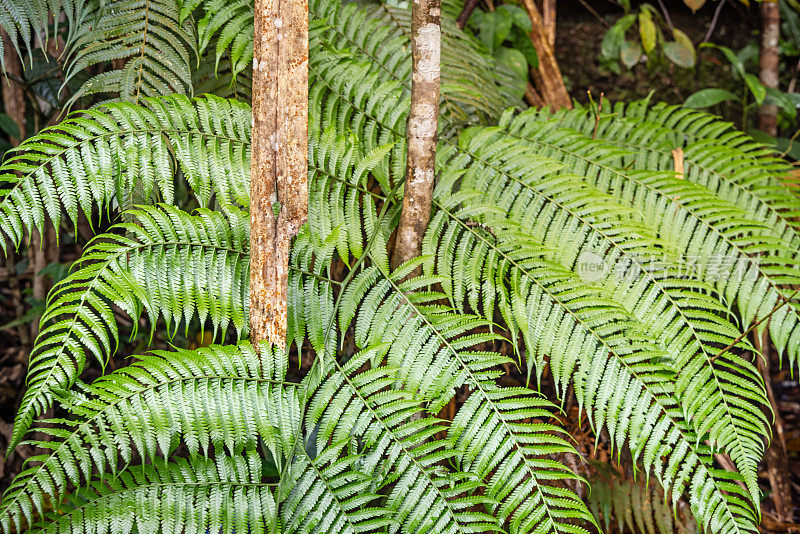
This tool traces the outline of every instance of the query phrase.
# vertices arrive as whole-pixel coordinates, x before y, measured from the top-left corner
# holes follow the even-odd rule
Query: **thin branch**
[[[479,3],[479,0],[468,0],[458,17],[456,23],[459,29],[464,29],[471,15]]]
[[[707,32],[702,42],[705,43],[709,41],[712,35],[716,28],[722,8],[727,0],[720,0],[713,16],[711,23]]]
[[[600,22],[607,28],[610,27],[609,23],[600,15],[598,11],[593,8],[586,0],[578,0],[584,7],[586,9]]]
[[[787,298],[781,296],[781,302],[768,313],[767,315],[753,323],[745,332],[740,335],[730,344],[710,359],[710,363],[712,363],[718,358],[730,350],[752,332],[756,328],[765,321],[769,319],[772,315],[793,299],[800,292],[799,288]]]
[[[674,26],[672,22],[668,11],[662,0],[658,0],[658,3],[667,23],[670,28],[670,29],[674,30]]]

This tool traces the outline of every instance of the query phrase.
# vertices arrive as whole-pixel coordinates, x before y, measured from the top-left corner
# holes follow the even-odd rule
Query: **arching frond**
[[[127,486],[124,472],[119,472],[119,462],[131,463],[132,458],[154,459],[169,457],[182,442],[194,458],[223,450],[234,456],[263,444],[280,469],[291,450],[300,422],[300,398],[295,385],[283,383],[287,363],[266,346],[261,357],[247,344],[227,348],[213,347],[196,351],[158,352],[99,380],[79,393],[69,394],[61,400],[72,418],[58,421],[56,428],[40,429],[58,440],[34,442],[50,453],[31,459],[39,464],[28,468],[15,479],[3,498],[0,519],[2,530],[8,533],[12,524],[33,523],[33,514],[43,512],[47,497],[59,501],[70,487],[79,486],[95,477],[116,479]],[[87,488],[101,499],[109,492],[104,483]],[[168,470],[148,471],[156,478],[170,474]],[[123,517],[131,511],[124,505],[119,511]],[[219,464],[216,469],[224,476],[224,464]],[[158,514],[144,520],[159,522]],[[198,485],[194,490],[204,492],[209,489]],[[200,497],[190,491],[186,498]]]
[[[18,444],[35,418],[50,407],[56,391],[71,388],[85,367],[87,356],[94,356],[104,365],[120,343],[113,304],[130,314],[136,325],[143,310],[154,324],[162,316],[170,332],[175,332],[182,322],[186,327],[193,317],[198,317],[202,326],[208,322],[216,335],[223,334],[230,324],[240,338],[247,334],[248,268],[249,230],[247,214],[234,211],[223,214],[202,209],[192,218],[174,207],[164,206],[160,208],[142,208],[134,212],[135,223],[123,223],[114,229],[121,232],[99,236],[88,248],[72,273],[52,289],[48,297],[47,308],[41,320],[42,327],[29,358],[28,384],[16,418],[10,449]],[[179,274],[180,283],[174,283],[173,277]]]
[[[250,108],[238,102],[211,97],[190,100],[182,96],[162,99],[144,99],[139,105],[116,103],[75,114],[57,126],[45,130],[10,153],[0,168],[0,229],[17,247],[26,231],[37,228],[42,232],[47,216],[56,228],[64,210],[74,224],[81,211],[92,221],[92,210],[127,209],[134,204],[158,200],[173,203],[175,174],[179,169],[202,207],[209,206],[213,197],[222,204],[247,204],[249,196],[249,155],[247,150],[250,128]]]
[[[640,171],[630,170],[626,161],[627,151],[612,147],[570,130],[560,129],[555,121],[538,121],[536,112],[525,112],[515,119],[507,115],[502,123],[514,134],[533,141],[541,153],[559,160],[600,190],[623,198],[641,212],[648,225],[655,229],[665,245],[675,247],[684,257],[684,261],[693,263],[696,273],[688,273],[694,277],[698,276],[716,288],[720,301],[728,308],[737,307],[743,325],[748,325],[757,317],[763,317],[789,295],[789,287],[798,284],[798,249],[774,232],[769,222],[711,192],[707,188],[676,176],[674,172]],[[800,356],[800,311],[796,303],[790,303],[776,312],[770,322],[770,335],[780,352],[786,351],[793,366]],[[734,151],[730,158],[738,159]]]
[[[232,534],[239,532],[266,533],[275,521],[276,507],[273,483],[264,483],[261,479],[261,459],[250,452],[245,456],[207,458],[197,457],[190,460],[176,458],[169,462],[157,458],[150,464],[132,465],[114,476],[91,482],[79,488],[54,510],[33,525],[29,532],[40,534],[86,533],[113,534],[132,532],[166,532],[179,530],[187,534],[205,534],[209,532]]]
[[[88,67],[114,60],[125,65],[98,74],[89,79],[72,98],[99,93],[107,93],[122,100],[137,102],[143,97],[173,94],[189,94],[192,88],[190,66],[196,55],[194,48],[194,26],[179,21],[179,6],[177,0],[113,0],[87,4],[88,9],[83,14],[82,29],[69,44],[68,61],[66,76],[67,81]]]
[[[763,437],[768,431],[768,422],[761,409],[768,404],[757,370],[737,355],[726,354],[716,359],[717,345],[732,345],[740,332],[727,319],[725,307],[708,294],[712,287],[680,279],[671,264],[672,257],[632,210],[584,183],[579,177],[560,172],[556,163],[536,157],[536,147],[517,139],[509,139],[492,130],[473,130],[462,135],[461,146],[472,158],[459,154],[447,164],[466,171],[458,176],[460,192],[481,190],[472,198],[499,208],[500,216],[487,215],[476,219],[509,235],[505,255],[496,252],[486,235],[470,247],[458,241],[464,227],[452,225],[447,233],[434,229],[432,235],[443,235],[441,248],[434,242],[430,254],[438,248],[438,269],[451,275],[453,300],[459,303],[467,301],[473,309],[482,309],[485,316],[493,317],[496,307],[511,327],[520,329],[529,352],[540,357],[553,352],[533,339],[541,328],[522,312],[512,287],[517,283],[512,273],[509,287],[503,282],[489,288],[482,280],[497,280],[490,272],[502,272],[505,261],[515,261],[543,246],[542,253],[570,271],[573,280],[561,279],[559,285],[576,297],[588,291],[615,304],[635,318],[641,331],[664,351],[678,377],[676,389],[684,411],[699,434],[709,433],[711,441],[731,454],[757,500],[757,466],[763,452]],[[601,269],[588,285],[572,272],[580,271],[587,256],[601,263],[595,267]],[[615,265],[626,265],[637,269],[633,276],[612,272]],[[659,270],[653,271],[653,257],[660,260]],[[537,362],[529,356],[529,366]],[[546,266],[542,275],[550,276]],[[541,359],[536,366],[541,373]]]
[[[339,320],[344,331],[353,320],[356,344],[383,343],[388,345],[387,361],[398,368],[404,387],[416,391],[426,401],[429,413],[437,413],[451,399],[456,388],[467,386],[471,391],[468,399],[455,416],[448,435],[461,456],[455,459],[457,466],[485,483],[493,515],[510,526],[510,532],[587,532],[582,524],[571,524],[570,517],[592,523],[583,503],[571,492],[550,484],[552,480],[569,480],[576,477],[567,468],[544,457],[543,452],[573,452],[573,448],[557,435],[558,428],[540,420],[549,417],[548,404],[531,391],[523,388],[501,388],[495,382],[499,366],[511,361],[498,354],[470,348],[496,337],[490,334],[464,334],[487,329],[487,325],[475,317],[455,313],[449,308],[433,304],[443,295],[429,291],[412,291],[442,280],[419,278],[400,283],[398,273],[388,276],[379,267],[373,267],[360,274],[349,287],[345,297],[348,302],[361,302],[357,316],[343,310]],[[539,418],[539,422],[530,423],[528,418]]]
[[[483,218],[492,208],[479,209],[479,203],[465,203],[470,197],[463,190],[450,196],[450,188],[462,175],[458,173],[439,183],[439,196],[434,200],[439,210],[429,226],[423,251],[436,257],[440,265],[452,265],[455,280],[466,300],[480,303],[489,302],[494,312],[495,302],[509,325],[522,330],[530,359],[547,355],[554,380],[564,386],[572,380],[580,404],[585,407],[598,432],[605,425],[615,446],[628,445],[633,453],[671,492],[674,501],[681,494],[684,483],[692,496],[693,511],[703,524],[723,525],[726,532],[751,532],[755,524],[755,512],[742,493],[731,496],[726,482],[711,467],[708,447],[700,446],[675,387],[676,373],[669,365],[670,359],[644,326],[622,306],[609,299],[603,290],[582,282],[574,271],[547,259],[547,249],[526,234],[513,219]],[[458,275],[471,269],[482,274],[483,283],[475,287],[471,278]],[[472,217],[487,221],[492,233],[468,223]],[[740,461],[745,468],[752,452],[746,449]],[[761,434],[745,426],[754,443]],[[702,394],[710,394],[706,384]]]

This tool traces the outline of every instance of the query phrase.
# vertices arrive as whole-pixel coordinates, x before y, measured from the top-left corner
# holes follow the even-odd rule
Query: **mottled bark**
[[[542,9],[542,13],[544,33],[548,43],[553,50],[555,49],[556,35],[556,0],[543,0]]]
[[[290,241],[307,219],[308,189],[307,178],[308,160],[308,0],[256,0],[254,41],[251,166],[251,212],[250,317],[251,339],[255,344],[264,340],[285,348],[287,321],[287,281]]]
[[[5,66],[5,74],[2,80],[3,86],[3,101],[5,113],[16,123],[19,129],[20,135],[19,139],[12,137],[10,139],[11,146],[18,146],[21,141],[25,138],[25,97],[24,90],[17,80],[21,79],[22,75],[22,66],[18,57],[16,51],[10,38],[5,31],[0,30],[0,36],[2,37],[4,48],[4,55],[3,59]]]
[[[440,21],[440,0],[414,0],[412,8],[412,81],[411,104],[407,130],[408,147],[402,212],[392,257],[392,268],[420,255],[423,236],[429,223],[433,189],[437,134],[437,121],[439,113],[441,26]]]
[[[537,108],[541,108],[545,106],[545,104],[543,100],[531,83],[528,83],[526,89],[524,96],[525,101],[531,106]]]
[[[536,87],[545,103],[553,110],[564,107],[571,108],[572,104],[557,63],[552,46],[549,41],[545,24],[534,0],[523,0],[523,4],[532,23],[532,29],[530,35],[531,42],[536,50],[538,58],[538,69],[530,69]]]
[[[780,19],[779,6],[777,0],[762,0],[760,7],[762,24],[761,29],[759,62],[760,80],[763,85],[769,88],[777,89],[779,85],[779,53]],[[762,105],[759,111],[759,129],[772,136],[777,136],[778,131],[777,124],[778,106],[770,101]]]

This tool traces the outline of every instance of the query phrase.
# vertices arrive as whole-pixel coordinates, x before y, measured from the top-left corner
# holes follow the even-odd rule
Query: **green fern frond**
[[[173,94],[190,94],[192,87],[191,65],[197,53],[194,49],[195,38],[193,25],[180,22],[179,17],[179,6],[177,0],[112,0],[114,1],[92,2],[91,7],[83,16],[82,31],[70,42],[66,72],[66,82],[89,67],[114,60],[125,64],[121,67],[95,75],[82,85],[72,98],[72,102],[82,96],[100,93],[108,93],[123,100],[137,102],[143,97]]]
[[[124,234],[106,234],[93,241],[71,274],[52,289],[41,321],[42,327],[29,358],[27,385],[16,420],[9,450],[13,450],[28,430],[34,418],[50,408],[55,391],[71,388],[83,370],[88,356],[93,356],[104,365],[120,343],[112,303],[133,317],[135,326],[142,311],[146,311],[152,325],[163,316],[169,332],[175,332],[183,321],[186,328],[192,318],[198,317],[202,328],[208,321],[216,336],[223,335],[230,324],[240,339],[247,334],[249,220],[246,213],[231,211],[225,214],[200,209],[198,216],[189,216],[174,207],[164,206],[160,208],[144,207],[133,212],[135,223],[124,223],[113,229]],[[170,282],[180,272],[180,285]]]
[[[0,229],[17,247],[25,233],[37,228],[42,232],[47,216],[57,228],[64,210],[74,225],[81,211],[92,221],[92,210],[128,209],[134,204],[134,192],[140,203],[155,199],[169,203],[174,202],[174,183],[176,171],[180,170],[201,206],[206,207],[215,199],[222,204],[247,204],[249,197],[249,155],[247,151],[251,121],[249,106],[233,101],[210,97],[195,99],[176,96],[162,99],[143,99],[140,104],[114,103],[75,114],[57,126],[45,130],[10,152],[0,168]]]
[[[38,463],[16,477],[4,496],[0,510],[0,526],[4,532],[9,532],[11,524],[33,523],[33,514],[44,510],[46,496],[59,500],[70,486],[80,486],[96,473],[100,478],[124,476],[118,470],[119,459],[129,463],[135,455],[144,459],[167,458],[181,442],[194,457],[224,450],[234,456],[253,449],[260,443],[268,450],[280,469],[293,445],[293,438],[299,428],[301,413],[297,386],[283,383],[286,361],[266,347],[261,351],[274,357],[262,357],[246,344],[228,347],[213,347],[196,351],[158,352],[142,358],[139,362],[100,379],[80,393],[67,394],[61,401],[72,417],[68,420],[55,421],[57,427],[40,429],[58,440],[33,442],[50,453],[29,459]],[[102,495],[101,486],[96,489]]]
[[[477,40],[456,27],[454,19],[444,14],[442,18],[442,82],[441,115],[445,122],[440,129],[444,135],[454,135],[453,127],[476,121],[483,123],[494,121],[507,106],[519,105],[525,87],[516,87],[513,76],[491,59]],[[399,80],[410,92],[411,74],[410,47],[411,9],[397,8],[380,1],[366,10],[357,9],[355,4],[342,6],[329,0],[316,0],[309,3],[310,13],[327,24],[320,27],[325,31],[318,39],[336,49],[349,51],[353,57],[368,61],[372,72],[378,74],[383,81]],[[397,54],[402,49],[406,54]]]
[[[621,306],[608,299],[602,290],[581,282],[573,271],[546,259],[547,249],[536,247],[534,238],[520,239],[514,220],[501,225],[499,219],[489,219],[493,235],[468,224],[469,218],[484,215],[473,202],[462,208],[463,193],[448,200],[448,188],[460,177],[460,173],[440,182],[439,196],[434,200],[439,210],[430,223],[423,251],[440,259],[441,264],[453,265],[454,273],[462,273],[474,268],[488,282],[476,287],[470,285],[470,278],[458,280],[462,294],[487,291],[491,293],[507,324],[524,327],[529,359],[547,354],[554,380],[563,387],[572,379],[580,405],[585,407],[598,433],[605,425],[615,446],[628,445],[633,453],[672,493],[674,503],[687,484],[692,500],[694,513],[705,525],[718,524],[726,532],[750,532],[756,527],[755,511],[742,490],[736,495],[730,495],[728,484],[710,467],[710,450],[701,445],[684,414],[679,395],[674,389],[675,373],[669,366],[670,359],[648,334],[648,330]],[[749,427],[744,427],[758,439],[760,435]],[[481,293],[475,300],[483,302]]]
[[[685,162],[684,174],[687,179],[708,188],[721,197],[747,211],[752,218],[763,221],[792,245],[800,247],[800,224],[797,219],[800,214],[796,197],[780,182],[791,170],[791,166],[772,151],[742,132],[734,129],[733,125],[705,112],[661,104],[651,105],[646,101],[630,105],[618,104],[613,107],[614,118],[602,117],[598,126],[597,137],[635,152],[629,157],[636,168],[643,168],[646,160],[649,170],[666,170],[672,168],[671,149],[682,148]],[[580,120],[577,115],[571,120],[567,120],[564,126],[573,127],[573,120],[577,119],[585,125],[580,129],[586,132],[585,120]]]
[[[25,55],[24,49],[33,50],[34,38],[45,45],[51,37],[58,34],[61,15],[63,13],[67,21],[68,37],[76,34],[78,21],[85,6],[84,0],[34,0],[23,2],[12,0],[1,0],[0,5],[0,27],[7,33],[8,37],[18,56],[22,59]],[[5,73],[4,41],[0,40],[0,65]],[[34,59],[31,53],[31,61]]]
[[[87,533],[112,534],[135,532],[181,532],[187,534],[205,534],[211,531],[232,534],[244,532],[259,533],[269,532],[277,512],[274,491],[275,483],[266,483],[261,481],[261,459],[250,452],[244,456],[207,458],[197,457],[190,460],[176,458],[168,462],[159,458],[148,464],[131,466],[112,477],[96,480],[79,488],[53,511],[44,515],[42,520],[35,522],[28,532],[39,534]]]
[[[589,505],[598,521],[605,525],[605,532],[612,532],[611,527],[616,527],[615,532],[637,534],[698,534],[697,526],[691,519],[686,517],[686,511],[674,512],[667,502],[667,497],[655,481],[635,481],[621,475],[607,466],[597,463],[597,473],[589,477],[592,491],[588,497]]]
[[[502,232],[511,224],[519,226],[506,247],[518,253],[545,246],[556,251],[542,253],[567,269],[579,271],[587,253],[605,268],[626,263],[642,272],[633,277],[601,272],[591,282],[607,301],[617,303],[640,322],[638,328],[663,349],[678,374],[677,390],[685,414],[700,435],[709,433],[712,442],[731,454],[757,500],[757,466],[763,452],[763,436],[768,433],[769,424],[761,409],[769,404],[756,368],[736,355],[726,354],[716,359],[717,347],[733,344],[739,333],[726,316],[726,309],[709,294],[712,287],[679,278],[669,262],[672,256],[632,211],[573,176],[558,171],[557,163],[536,157],[536,147],[517,139],[509,139],[492,129],[474,129],[461,134],[461,148],[472,157],[457,153],[446,165],[466,169],[458,178],[460,191],[481,190],[476,200],[499,208],[501,216],[485,215],[477,219]],[[530,352],[541,356],[549,351],[533,349],[536,344],[527,338],[540,328],[521,315],[512,295],[497,287],[487,288],[488,269],[501,270],[497,251],[488,255],[491,243],[481,242],[467,249],[458,239],[459,226],[452,226],[448,234],[432,233],[453,241],[441,245],[447,253],[439,253],[437,269],[459,283],[447,286],[455,303],[468,301],[472,309],[481,309],[485,316],[492,317],[497,307],[509,326],[520,329]],[[577,294],[582,293],[582,281],[565,282]],[[528,359],[529,369],[534,363],[540,373],[544,362]],[[659,270],[653,273],[652,258],[662,260]],[[453,258],[469,250],[464,260]],[[447,187],[447,180],[440,180],[440,187]]]
[[[543,155],[554,157],[584,177],[591,184],[603,191],[625,199],[639,210],[650,227],[656,229],[661,240],[680,251],[683,256],[697,265],[697,275],[715,288],[721,302],[728,308],[737,307],[743,329],[758,317],[763,317],[789,296],[789,287],[799,284],[797,247],[787,244],[780,235],[776,235],[768,223],[711,192],[707,188],[675,176],[675,172],[637,171],[628,169],[624,161],[628,151],[611,147],[570,130],[561,130],[555,121],[538,120],[536,112],[525,112],[515,119],[507,114],[502,123],[512,134],[533,141]],[[800,309],[796,303],[790,302],[775,313],[775,319],[770,321],[770,332],[773,342],[782,354],[785,350],[793,366],[800,356]],[[737,159],[735,152],[724,158]]]
[[[205,54],[201,57],[199,67],[192,69],[192,82],[194,95],[209,94],[223,98],[230,98],[249,103],[252,95],[252,79],[249,71],[238,72],[234,77],[231,61],[226,55],[217,62],[209,54]]]

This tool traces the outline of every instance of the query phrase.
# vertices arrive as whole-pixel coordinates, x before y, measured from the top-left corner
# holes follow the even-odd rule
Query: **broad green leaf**
[[[694,67],[696,63],[696,52],[693,44],[691,40],[685,33],[678,29],[674,29],[673,33],[675,40],[664,45],[664,50],[665,54],[669,60],[680,67],[689,68]]]
[[[730,101],[734,101],[738,99],[738,96],[726,90],[718,88],[707,88],[694,93],[687,98],[683,105],[690,108],[701,109],[716,105],[722,102]]]
[[[637,64],[641,60],[643,53],[642,47],[639,42],[626,40],[620,50],[620,59],[626,67],[630,68]]]
[[[636,19],[634,14],[630,14],[622,17],[606,32],[601,44],[601,53],[604,58],[616,60],[619,56],[621,47],[625,40],[625,34],[632,26]]]
[[[7,134],[12,137],[19,138],[20,134],[19,128],[16,122],[8,115],[4,113],[0,113],[0,128]]]
[[[765,98],[767,93],[766,88],[759,80],[755,75],[747,73],[744,78],[746,84],[755,98],[756,102],[760,105],[762,104]]]
[[[527,80],[528,70],[528,62],[522,52],[518,50],[506,47],[500,47],[496,52],[495,56],[498,60],[506,65],[515,73]]]
[[[650,11],[646,9],[642,9],[639,15],[639,31],[643,49],[646,54],[649,54],[655,48],[657,40],[657,30],[652,18]]]

